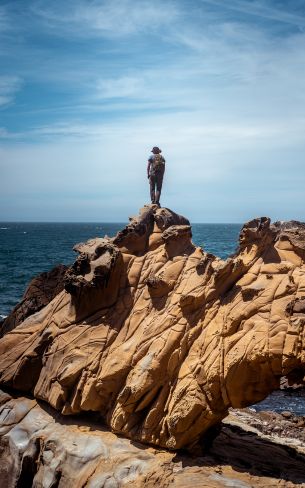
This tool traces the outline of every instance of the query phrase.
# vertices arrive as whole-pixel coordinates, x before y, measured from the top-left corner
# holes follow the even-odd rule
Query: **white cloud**
[[[230,2],[223,0],[201,0],[201,2],[226,9],[238,12],[251,16],[261,17],[267,19],[284,23],[291,24],[295,26],[305,26],[305,16],[297,15],[281,8],[275,8],[274,3],[266,1],[231,0]]]
[[[239,122],[223,125],[210,122],[203,125],[199,114],[175,114],[165,116],[145,117],[119,124],[64,125],[44,127],[39,137],[35,134],[35,143],[31,143],[31,133],[25,143],[16,145],[8,143],[0,149],[2,188],[0,199],[1,218],[8,219],[14,215],[25,219],[80,220],[80,214],[84,220],[112,220],[123,221],[148,199],[148,184],[145,176],[148,153],[155,144],[161,147],[167,161],[162,203],[196,221],[244,221],[261,213],[269,215],[274,219],[298,218],[302,220],[302,190],[305,183],[303,165],[305,120],[300,126],[296,139],[291,141],[288,124],[279,123],[273,126]],[[14,202],[14,213],[3,215],[5,208],[10,209],[8,202]],[[294,191],[294,198],[287,197],[292,187]]]
[[[152,2],[148,0],[123,0],[109,1],[105,0],[93,1],[88,1],[80,0],[74,1],[68,0],[63,3],[55,2],[51,3],[44,0],[34,2],[32,9],[33,12],[46,22],[47,26],[58,28],[58,33],[62,33],[59,28],[64,27],[68,32],[73,33],[77,36],[84,36],[88,37],[97,36],[102,36],[112,38],[118,38],[133,34],[140,32],[145,32],[148,28],[152,31],[158,28],[171,23],[178,17],[179,12],[176,7],[176,3],[171,1],[163,2],[159,0]]]
[[[14,99],[15,95],[19,90],[21,86],[22,82],[22,80],[17,76],[0,76],[0,107],[3,106],[10,104]]]
[[[6,128],[2,127],[0,127],[0,138],[2,138],[6,139],[10,137],[10,135]]]
[[[10,23],[9,18],[7,12],[7,10],[5,6],[0,6],[0,34],[7,31],[10,27]]]
[[[205,178],[212,178],[215,172],[226,171],[228,163],[227,154],[238,154],[231,158],[230,169],[237,168],[243,165],[244,158],[257,154],[257,160],[254,166],[258,172],[262,170],[261,164],[265,165],[265,159],[261,159],[262,151],[271,154],[269,165],[278,164],[276,153],[282,150],[304,147],[305,117],[301,116],[283,120],[275,116],[267,118],[251,118],[247,120],[238,113],[241,107],[236,107],[237,112],[223,117],[217,106],[217,113],[206,113],[204,117],[200,109],[163,114],[142,114],[137,116],[133,115],[113,121],[102,122],[81,122],[74,120],[41,126],[19,133],[18,138],[21,143],[26,141],[25,148],[33,141],[50,149],[60,144],[66,148],[79,143],[85,150],[86,146],[101,147],[100,152],[107,150],[107,159],[110,163],[108,178],[116,180],[117,174],[113,165],[117,160],[126,159],[124,152],[137,153],[139,158],[146,158],[146,154],[153,145],[161,146],[178,161],[177,168],[181,167],[177,174],[182,174],[184,170],[183,162],[188,161],[188,167],[197,171],[197,165],[208,156],[212,164],[205,172]],[[129,164],[129,172],[134,172],[137,164],[131,160]],[[77,164],[81,161],[78,155],[72,158]],[[283,168],[285,172],[289,169]],[[184,179],[189,177],[184,175]]]
[[[130,97],[138,95],[140,90],[143,88],[143,79],[136,77],[124,76],[117,79],[104,79],[98,80],[97,85],[97,96],[102,99],[111,98],[115,98]]]
[[[220,0],[197,3],[199,13],[192,11],[182,17],[184,2],[164,3],[142,1],[69,1],[65,3],[53,2],[35,2],[36,29],[47,28],[47,41],[37,56],[33,46],[24,45],[18,59],[26,59],[18,77],[0,77],[0,105],[12,102],[23,78],[43,89],[35,99],[32,91],[27,103],[19,107],[19,128],[24,123],[23,131],[12,133],[0,128],[0,137],[6,140],[0,155],[1,173],[4,188],[0,196],[0,210],[5,199],[16,207],[10,218],[23,218],[27,202],[32,202],[26,218],[35,218],[35,207],[44,208],[51,219],[79,220],[80,212],[84,220],[106,219],[125,220],[125,212],[132,212],[149,198],[145,173],[146,160],[152,145],[159,145],[163,150],[168,162],[164,192],[164,203],[198,221],[216,220],[241,221],[262,213],[275,218],[303,218],[302,190],[305,184],[303,163],[305,122],[305,97],[303,83],[305,76],[305,36],[302,32],[275,37],[274,32],[257,22],[245,23],[233,11],[249,8],[274,17],[267,2],[233,2],[230,15]],[[152,41],[153,53],[148,48],[146,32],[158,31],[158,39]],[[50,38],[53,33],[65,36],[57,46],[52,52]],[[200,11],[198,4],[211,6]]]

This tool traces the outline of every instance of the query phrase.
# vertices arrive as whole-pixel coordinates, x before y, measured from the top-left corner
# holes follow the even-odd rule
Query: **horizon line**
[[[44,221],[38,220],[32,221],[28,220],[12,221],[0,220],[0,224],[35,224],[33,223],[42,224],[100,224],[98,225],[105,224],[121,224],[126,226],[129,222],[125,223],[120,221],[52,221]],[[243,225],[243,222],[219,222],[213,221],[215,222],[190,222],[192,226],[194,224],[217,225],[221,224],[225,225],[229,224],[234,225]]]

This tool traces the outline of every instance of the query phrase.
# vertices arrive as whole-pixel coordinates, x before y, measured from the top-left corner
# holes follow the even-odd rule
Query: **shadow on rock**
[[[250,432],[246,432],[241,428],[237,426],[223,426],[220,433],[214,440],[207,453],[207,458],[201,458],[202,465],[218,466],[225,465],[231,465],[236,471],[248,473],[254,476],[260,476],[271,477],[281,479],[295,483],[305,483],[305,456],[293,448],[286,445],[282,445],[261,437],[255,433]]]

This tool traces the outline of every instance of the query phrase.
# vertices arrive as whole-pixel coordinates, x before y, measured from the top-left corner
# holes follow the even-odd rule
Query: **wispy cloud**
[[[227,10],[232,10],[250,16],[260,17],[266,19],[289,24],[296,26],[305,26],[305,16],[303,15],[292,13],[289,10],[275,7],[275,3],[271,1],[241,0],[231,0],[229,3],[225,0],[201,0],[202,3],[220,7]],[[287,4],[288,8],[292,5],[288,0]],[[302,11],[304,8],[304,4],[302,4]]]
[[[174,21],[180,13],[176,6],[176,2],[155,0],[154,2],[146,0],[118,0],[114,2],[110,2],[106,0],[94,1],[75,0],[77,1],[68,0],[63,3],[54,2],[53,5],[49,2],[43,0],[37,1],[32,5],[32,11],[44,21],[48,27],[55,28],[59,34],[63,32],[60,27],[71,33],[73,32],[76,36],[84,36],[88,37],[97,36],[102,36],[110,38],[118,38],[137,33],[143,33],[148,30],[153,31]]]
[[[7,105],[11,103],[14,99],[15,95],[21,87],[22,84],[22,80],[17,76],[0,76],[0,108],[2,105],[2,107]]]
[[[0,127],[0,138],[4,138],[6,139],[10,137],[10,135],[6,128],[2,127]]]
[[[201,151],[209,151],[213,153],[223,153],[237,149],[241,151],[252,151],[259,147],[268,151],[280,148],[302,146],[304,141],[305,116],[295,117],[293,125],[290,119],[267,118],[263,121],[259,117],[246,120],[237,115],[231,116],[225,120],[210,114],[204,119],[200,110],[187,112],[175,112],[171,114],[148,114],[135,116],[120,120],[95,123],[91,122],[86,123],[74,120],[30,128],[18,134],[19,139],[29,142],[38,138],[42,142],[66,141],[70,143],[80,141],[89,145],[96,141],[108,146],[109,150],[119,142],[126,147],[140,145],[143,150],[151,145],[151,140],[156,141],[176,154],[196,154],[196,160]],[[10,138],[13,134],[7,134]]]
[[[56,217],[57,208],[52,210],[52,201],[68,209],[66,194],[67,180],[72,189],[69,209],[63,218],[67,219],[88,207],[88,213],[82,218],[106,218],[101,209],[117,208],[113,218],[120,219],[147,200],[146,159],[152,145],[161,145],[168,162],[164,194],[165,203],[197,220],[244,220],[262,212],[274,218],[286,218],[291,208],[290,218],[301,218],[301,195],[304,184],[305,79],[305,36],[302,30],[303,16],[299,1],[275,2],[270,1],[214,0],[191,1],[183,0],[134,0],[68,0],[64,2],[30,0],[26,12],[19,1],[5,11],[5,22],[15,27],[13,33],[0,48],[7,53],[2,66],[4,75],[0,78],[0,102],[2,106],[0,164],[5,188],[0,197],[1,201],[11,202],[11,219],[23,215],[24,201],[31,201],[31,212],[35,212],[36,199]],[[293,201],[289,188],[293,183],[296,197]],[[204,207],[208,215],[199,215]],[[26,176],[22,170],[25,164],[27,168]]]
[[[171,116],[142,117],[125,123],[85,124],[77,123],[53,125],[37,128],[35,134],[27,133],[24,144],[6,144],[0,151],[1,170],[3,187],[0,197],[0,209],[5,209],[5,201],[13,201],[15,210],[21,218],[59,219],[68,220],[82,217],[86,220],[124,220],[140,205],[148,201],[148,187],[145,175],[146,161],[152,145],[157,144],[162,148],[167,161],[167,167],[163,193],[163,204],[183,213],[195,221],[243,221],[261,213],[270,215],[273,219],[294,218],[302,219],[302,190],[304,183],[303,161],[305,121],[299,120],[299,134],[294,134],[288,123],[279,122],[271,127],[268,123],[236,121],[230,124],[204,123],[199,112],[195,114],[176,113]],[[292,184],[294,188],[294,198],[287,197]],[[32,135],[38,143],[30,143]],[[1,218],[11,218],[7,214]]]
[[[98,80],[97,85],[97,96],[103,99],[114,98],[120,98],[136,96],[143,87],[143,79],[139,77],[125,76],[120,78],[104,79]]]
[[[0,34],[7,31],[10,27],[10,23],[9,18],[7,12],[7,10],[5,6],[0,6]]]

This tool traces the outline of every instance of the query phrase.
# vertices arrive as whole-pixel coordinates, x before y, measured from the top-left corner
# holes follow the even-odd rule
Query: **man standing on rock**
[[[149,181],[150,185],[150,189],[151,203],[156,204],[160,207],[160,199],[163,179],[165,168],[165,159],[161,154],[162,150],[157,147],[153,147],[152,152],[153,154],[148,158],[147,174]]]

